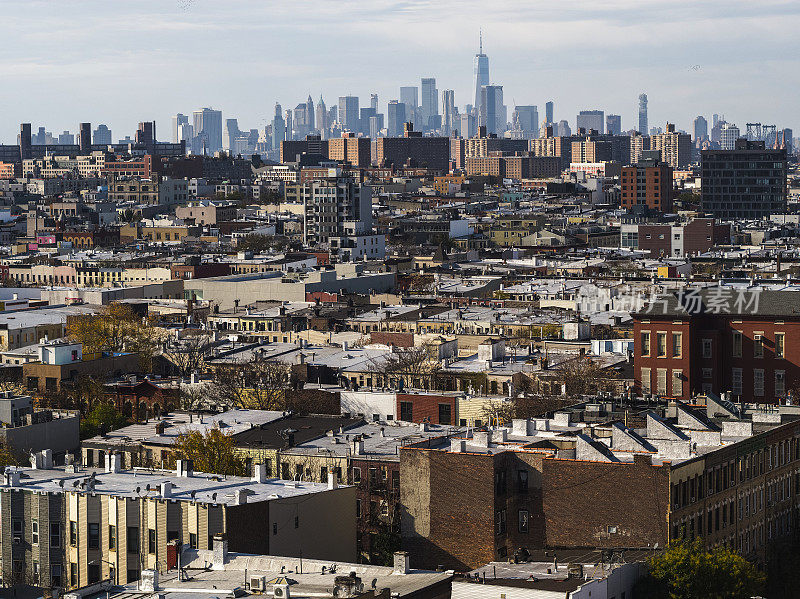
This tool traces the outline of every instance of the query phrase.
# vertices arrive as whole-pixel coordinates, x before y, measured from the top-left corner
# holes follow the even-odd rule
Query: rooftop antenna
[[[482,30],[483,29],[479,28],[479,54],[483,54],[482,47]]]

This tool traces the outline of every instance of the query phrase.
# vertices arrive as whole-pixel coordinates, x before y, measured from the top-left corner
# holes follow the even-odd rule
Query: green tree
[[[234,476],[247,476],[247,470],[245,461],[236,451],[231,437],[222,433],[218,426],[204,432],[192,431],[180,435],[176,441],[174,455],[176,459],[187,459],[192,460],[194,469],[201,472]]]
[[[6,466],[12,466],[17,465],[17,461],[15,456],[8,444],[4,442],[0,442],[0,471],[4,470]]]
[[[727,548],[717,547],[707,552],[703,547],[702,541],[698,539],[694,542],[672,543],[664,552],[649,561],[649,574],[642,579],[635,590],[636,596],[661,599],[747,599],[760,594],[765,586],[765,575],[738,553]]]
[[[94,407],[80,423],[80,433],[81,439],[85,439],[93,437],[101,433],[117,429],[127,425],[129,421],[109,402],[99,402]]]

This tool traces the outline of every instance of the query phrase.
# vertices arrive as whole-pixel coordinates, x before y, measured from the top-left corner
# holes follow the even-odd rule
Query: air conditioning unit
[[[275,584],[273,587],[273,595],[274,599],[290,599],[290,590],[288,584]]]
[[[263,592],[265,589],[265,576],[254,576],[250,578],[250,592],[254,591]]]

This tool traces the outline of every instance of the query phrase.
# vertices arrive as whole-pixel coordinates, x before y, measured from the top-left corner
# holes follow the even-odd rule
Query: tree
[[[98,403],[106,401],[106,390],[103,378],[88,376],[80,376],[72,382],[63,381],[58,391],[54,393],[46,393],[38,398],[40,407],[45,407],[78,410],[82,417],[86,417],[89,413]]]
[[[165,352],[165,356],[175,367],[178,371],[181,377],[187,377],[193,373],[201,370],[204,365],[205,358],[210,354],[211,346],[211,341],[210,334],[205,331],[192,331],[183,339],[171,343]]]
[[[139,317],[133,310],[129,304],[113,303],[104,307],[98,314],[69,317],[67,325],[67,335],[82,344],[84,354],[107,352],[117,353],[122,352],[132,352],[138,354],[141,368],[145,371],[151,370],[154,356],[159,346],[161,334],[157,329],[154,316]]]
[[[127,419],[120,413],[116,409],[110,402],[97,403],[80,424],[80,433],[81,439],[85,439],[93,437],[99,434],[120,428],[128,424]]]
[[[179,435],[174,446],[174,455],[176,459],[192,460],[194,469],[201,472],[232,476],[247,476],[247,470],[245,461],[236,451],[232,438],[222,432],[217,426],[202,433],[198,431],[192,431]]]
[[[211,394],[216,403],[228,407],[268,410],[284,410],[286,392],[290,386],[290,368],[283,363],[266,360],[254,354],[252,359],[243,363],[221,366],[216,369]]]
[[[8,466],[13,466],[18,464],[17,460],[13,452],[8,444],[4,441],[0,441],[0,471],[2,471]]]
[[[441,364],[438,359],[436,348],[427,342],[413,347],[394,347],[392,353],[373,362],[370,366],[370,370],[380,376],[382,380],[382,386],[417,386],[421,385],[427,388],[433,388],[435,376],[441,369]]]
[[[613,384],[609,379],[614,378],[615,373],[606,371],[589,358],[580,356],[560,363],[556,369],[556,378],[566,389],[566,395],[574,397],[584,395],[594,394],[613,389]]]
[[[660,599],[746,599],[760,594],[765,584],[765,576],[753,565],[736,552],[722,546],[717,547],[709,551],[704,550],[702,540],[692,542],[672,543],[664,552],[649,561],[649,573],[637,584],[635,595]]]

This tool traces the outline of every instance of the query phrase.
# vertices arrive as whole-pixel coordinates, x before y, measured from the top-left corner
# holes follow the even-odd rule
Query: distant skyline
[[[277,3],[246,0],[142,0],[138,2],[9,0],[3,2],[4,61],[0,62],[0,142],[15,143],[20,121],[58,133],[66,129],[75,133],[79,122],[105,123],[112,129],[114,141],[134,132],[139,121],[156,120],[159,140],[171,140],[170,117],[208,105],[223,111],[223,118],[238,118],[240,129],[262,128],[271,120],[276,100],[289,109],[310,95],[332,107],[341,95],[356,94],[367,107],[370,93],[379,94],[379,112],[385,112],[388,100],[399,99],[399,86],[419,85],[422,77],[435,77],[438,90],[453,89],[458,107],[474,102],[473,59],[478,49],[478,28],[483,30],[483,49],[490,59],[491,84],[503,85],[510,116],[513,105],[537,105],[543,121],[545,101],[555,101],[555,120],[567,119],[573,128],[578,110],[597,109],[622,116],[623,131],[638,124],[638,95],[648,94],[648,125],[664,127],[666,120],[691,133],[694,117],[720,113],[744,131],[746,122],[755,121],[800,130],[796,112],[800,81],[795,61],[799,53],[800,2],[792,1],[653,1],[611,0],[600,5],[590,1],[528,3],[515,0],[478,1],[376,0],[366,3],[354,0]]]

